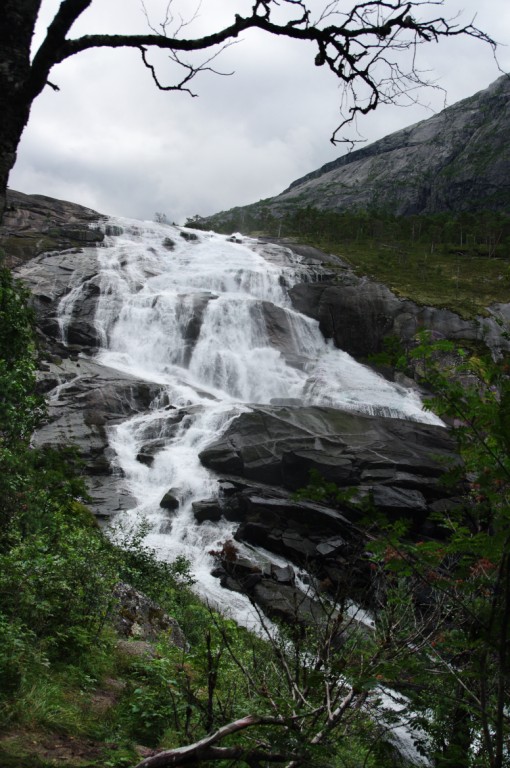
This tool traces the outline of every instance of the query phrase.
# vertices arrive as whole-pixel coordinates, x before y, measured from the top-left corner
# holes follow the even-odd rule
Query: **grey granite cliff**
[[[504,75],[485,90],[455,104],[430,118],[387,136],[376,142],[337,159],[295,181],[278,196],[247,207],[253,213],[259,207],[268,208],[274,213],[308,206],[337,211],[380,211],[395,215],[404,215],[487,210],[506,211],[510,205],[510,75]],[[213,224],[226,216],[224,212],[204,220]]]

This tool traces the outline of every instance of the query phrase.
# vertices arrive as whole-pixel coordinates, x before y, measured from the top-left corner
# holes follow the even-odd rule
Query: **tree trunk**
[[[17,148],[23,131],[28,121],[33,96],[30,86],[30,49],[35,23],[42,0],[5,0],[0,15],[0,113],[2,117],[0,121],[0,224],[5,209],[8,178],[16,159]]]

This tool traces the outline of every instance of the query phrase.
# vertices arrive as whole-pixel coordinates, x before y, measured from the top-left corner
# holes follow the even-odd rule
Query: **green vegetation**
[[[202,223],[195,218],[189,222],[190,226],[216,229],[225,233],[239,232],[287,238],[310,244],[343,258],[360,274],[365,274],[388,285],[397,295],[411,299],[419,304],[450,308],[466,318],[485,313],[485,309],[490,303],[507,301],[510,289],[510,217],[505,214],[490,212],[398,217],[376,213],[337,213],[308,207],[302,208],[289,207],[275,216],[268,207],[258,204],[212,217]]]
[[[414,686],[413,705],[421,713],[420,724],[429,735],[428,751],[437,766],[487,766],[501,768],[508,763],[510,746],[510,721],[507,708],[510,695],[510,385],[508,361],[503,360],[498,363],[454,349],[452,343],[442,342],[431,345],[425,341],[411,353],[424,380],[434,393],[428,404],[438,414],[452,421],[463,464],[451,469],[446,477],[465,491],[455,502],[435,516],[440,540],[409,542],[395,528],[380,553],[384,569],[400,589],[405,583],[405,594],[413,596],[413,616],[430,614],[420,634],[424,656],[420,662],[420,647],[415,659],[420,665],[421,681]],[[462,359],[448,370],[444,363],[444,352]]]
[[[86,506],[86,494],[74,453],[34,448],[30,443],[31,434],[44,414],[44,404],[36,393],[35,380],[36,360],[30,316],[23,287],[12,280],[9,270],[2,268],[0,272],[0,557],[0,761],[1,765],[46,766],[57,764],[121,766],[138,762],[133,747],[133,732],[125,715],[108,713],[104,719],[93,706],[107,679],[116,679],[122,693],[117,709],[127,708],[134,686],[132,682],[139,674],[117,649],[117,640],[111,622],[114,607],[113,586],[126,579],[184,619],[195,610],[205,623],[207,612],[189,592],[187,568],[184,563],[162,564],[142,543],[143,532],[124,537],[122,549],[105,538]],[[115,754],[105,763],[110,741],[116,745]]]
[[[422,730],[421,752],[438,768],[504,768],[510,756],[510,720],[507,709],[510,695],[510,369],[507,360],[498,362],[467,354],[449,342],[430,343],[424,334],[420,343],[409,353],[414,370],[420,371],[423,383],[434,392],[427,405],[451,423],[463,463],[445,469],[444,480],[459,492],[429,519],[436,527],[434,537],[409,535],[409,520],[390,524],[365,503],[365,526],[372,539],[370,546],[374,576],[381,586],[381,604],[375,619],[380,648],[389,643],[394,651],[388,663],[381,664],[380,678],[409,697],[408,717]],[[326,482],[315,473],[301,495],[341,507],[354,502],[347,491]],[[448,366],[447,359],[457,361]]]

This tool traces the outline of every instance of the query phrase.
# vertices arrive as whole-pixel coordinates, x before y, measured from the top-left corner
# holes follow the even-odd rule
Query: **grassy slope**
[[[508,302],[510,298],[510,263],[501,257],[495,258],[459,252],[445,253],[443,249],[431,251],[430,246],[401,247],[373,241],[360,244],[336,244],[328,240],[306,238],[307,242],[341,257],[351,265],[357,274],[366,275],[385,284],[397,295],[414,301],[418,304],[449,308],[466,318],[487,314],[486,307],[495,302]]]
[[[288,207],[275,216],[267,205],[257,204],[243,209],[236,209],[199,221],[190,221],[190,225],[225,233],[238,232],[257,236],[261,235],[306,243],[341,257],[350,264],[357,274],[366,275],[387,285],[398,295],[412,300],[419,304],[450,308],[467,319],[486,312],[490,303],[510,301],[510,217],[489,212],[405,217],[393,217],[380,213],[339,213],[311,208]]]

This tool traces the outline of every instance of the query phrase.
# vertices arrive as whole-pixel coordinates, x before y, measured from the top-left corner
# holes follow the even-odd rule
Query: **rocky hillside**
[[[71,202],[59,200],[42,195],[29,195],[13,190],[7,190],[7,204],[3,224],[0,228],[0,248],[4,252],[6,265],[12,268],[42,253],[53,251],[60,251],[94,245],[103,241],[104,233],[95,225],[106,217],[90,209]]]
[[[311,206],[336,211],[374,210],[403,215],[484,210],[508,211],[510,197],[510,76],[504,75],[485,90],[448,108],[428,119],[392,134],[370,145],[342,157],[295,181],[282,194],[247,208],[265,207],[276,213],[297,207]],[[222,215],[208,218],[214,224]]]
[[[293,495],[314,469],[328,481],[352,488],[362,499],[373,498],[378,509],[390,515],[404,515],[418,531],[427,525],[427,514],[455,503],[440,481],[445,465],[435,457],[453,455],[454,446],[443,427],[362,413],[343,413],[331,407],[313,406],[305,408],[289,401],[254,408],[200,454],[201,463],[217,474],[218,486],[216,495],[194,501],[193,514],[199,524],[224,516],[238,526],[235,539],[253,545],[264,543],[264,547],[301,565],[313,563],[315,571],[339,587],[345,584],[362,599],[369,578],[364,561],[359,561],[358,509],[347,501],[339,509],[296,500]],[[39,391],[48,395],[47,418],[32,439],[37,446],[75,446],[82,460],[90,508],[102,521],[136,504],[107,437],[111,427],[129,418],[149,412],[157,401],[162,409],[162,421],[144,433],[136,460],[148,468],[174,435],[175,429],[194,409],[168,401],[164,386],[106,367],[94,356],[102,342],[94,321],[100,290],[98,247],[58,249],[56,244],[49,253],[42,253],[17,266],[15,273],[31,291],[40,342]],[[326,292],[328,273],[322,262],[330,257],[314,249],[301,249],[302,262],[310,267],[309,279],[293,299],[305,312],[318,319],[325,334],[340,343],[339,329],[360,326],[361,321],[350,304],[343,303],[341,291]],[[364,310],[373,301],[375,309],[363,327],[366,333],[354,339],[350,350],[363,357],[367,343],[377,350],[390,322],[415,328],[411,305],[380,293],[380,302],[360,286],[357,304]],[[271,613],[280,617],[292,609],[295,585],[288,582],[289,575],[279,573],[254,579],[252,598]],[[263,308],[267,331],[276,348],[284,354],[294,349],[287,336],[293,334],[284,313],[265,301]],[[102,248],[113,247],[122,230],[103,221],[97,230],[98,214],[69,207],[85,227],[88,222]],[[44,227],[55,231],[67,225],[59,220],[62,202],[45,199]],[[159,501],[166,525],[170,525],[179,501],[169,479],[169,492]],[[16,204],[16,216],[23,222],[32,218],[40,200],[19,198]],[[227,556],[216,574],[231,588],[241,575],[230,571]],[[192,348],[196,343],[202,318],[196,316],[185,342]],[[23,230],[27,237],[37,240],[39,223],[35,219]],[[190,256],[203,234],[196,233],[194,241],[185,237]],[[461,326],[450,320],[455,331],[477,332],[457,318]],[[0,236],[16,235],[7,223]],[[65,314],[66,342],[62,341],[62,319]],[[353,287],[346,273],[346,291],[350,295]],[[175,240],[180,234],[169,228]]]

